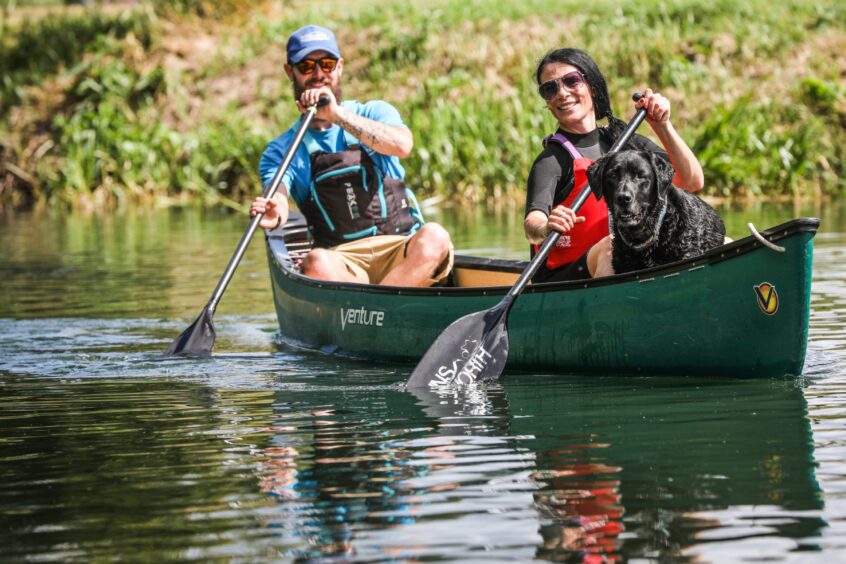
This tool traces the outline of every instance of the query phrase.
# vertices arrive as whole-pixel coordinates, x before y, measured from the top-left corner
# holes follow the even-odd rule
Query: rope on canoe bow
[[[761,244],[770,249],[776,252],[783,253],[785,252],[785,248],[777,245],[766,239],[762,236],[751,222],[747,224],[747,226],[751,233]]]

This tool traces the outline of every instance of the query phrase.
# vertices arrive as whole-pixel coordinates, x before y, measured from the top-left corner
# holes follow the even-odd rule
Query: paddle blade
[[[194,357],[210,357],[216,336],[211,314],[207,306],[201,313],[195,321],[184,331],[179,336],[164,353],[162,358],[171,358],[175,356]]]
[[[503,308],[498,306],[490,310],[467,315],[453,322],[434,342],[420,361],[407,381],[407,388],[448,386],[454,383],[460,385],[481,381],[497,380],[504,368],[508,356],[507,311]]]

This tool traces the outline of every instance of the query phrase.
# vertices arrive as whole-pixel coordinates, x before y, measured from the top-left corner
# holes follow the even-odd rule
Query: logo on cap
[[[306,42],[326,40],[330,40],[330,37],[321,31],[312,31],[305,34],[301,37],[301,42]]]

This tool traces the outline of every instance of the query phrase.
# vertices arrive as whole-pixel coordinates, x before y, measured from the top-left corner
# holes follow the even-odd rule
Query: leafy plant
[[[7,31],[5,40],[0,42],[0,74],[3,78],[0,88],[0,114],[8,110],[10,106],[19,102],[23,96],[22,86],[34,84],[53,74],[63,67],[69,67],[78,63],[86,52],[97,49],[107,37],[122,38],[131,35],[146,49],[150,47],[154,40],[153,24],[146,12],[127,12],[117,15],[108,16],[99,13],[50,17],[34,21],[26,21],[16,30]]]

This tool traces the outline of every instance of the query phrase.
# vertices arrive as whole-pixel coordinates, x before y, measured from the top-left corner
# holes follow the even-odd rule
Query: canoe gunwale
[[[511,286],[462,287],[439,287],[413,288],[342,282],[328,282],[307,277],[293,269],[284,240],[285,225],[278,229],[266,232],[266,239],[273,261],[284,275],[300,284],[328,290],[379,294],[433,296],[504,295]],[[718,247],[700,256],[670,264],[618,275],[586,280],[530,284],[523,291],[527,294],[592,288],[640,280],[645,281],[700,267],[717,263],[743,255],[765,246],[754,237],[750,235]],[[521,273],[529,262],[525,261],[459,255],[455,255],[455,265],[481,270]],[[816,232],[821,224],[818,218],[797,218],[759,232],[771,242],[776,242],[800,232]]]

